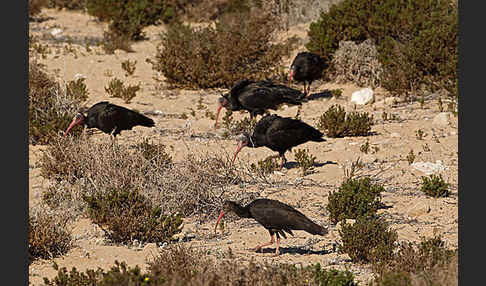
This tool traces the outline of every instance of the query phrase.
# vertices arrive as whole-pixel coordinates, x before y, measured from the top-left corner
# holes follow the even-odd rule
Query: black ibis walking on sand
[[[282,158],[282,162],[280,165],[280,170],[287,160],[284,155],[286,151],[294,147],[309,141],[322,142],[327,141],[323,138],[324,134],[315,128],[300,120],[287,117],[282,117],[274,114],[262,117],[255,126],[251,135],[247,133],[240,134],[236,139],[238,143],[238,146],[233,158],[232,163],[234,163],[237,155],[243,147],[247,146],[248,147],[255,148],[264,146],[269,148],[274,151],[278,152],[280,157]]]
[[[308,52],[301,52],[296,55],[293,61],[290,68],[288,79],[288,86],[293,79],[298,82],[304,82],[304,93],[307,98],[310,92],[310,86],[313,81],[321,78],[323,71],[327,66],[323,58],[322,59],[319,55]],[[308,82],[307,90],[306,87],[306,82]]]
[[[314,235],[320,235],[322,236],[328,233],[327,229],[317,224],[312,221],[299,211],[288,205],[279,201],[270,199],[256,199],[244,207],[233,201],[225,201],[223,208],[220,213],[215,226],[215,232],[216,234],[218,224],[225,213],[232,211],[241,218],[253,218],[265,228],[269,231],[271,238],[270,242],[259,245],[254,248],[255,251],[261,250],[263,247],[271,245],[275,242],[274,235],[277,237],[276,244],[276,250],[275,255],[278,256],[279,252],[280,236],[287,238],[285,232],[293,236],[292,230],[302,230]]]
[[[96,128],[107,134],[111,134],[115,137],[123,130],[130,130],[135,126],[153,127],[155,124],[153,120],[141,114],[127,108],[104,101],[95,104],[87,110],[87,114],[77,113],[74,117],[71,123],[65,132],[63,137],[66,137],[70,129],[77,125],[84,125],[89,128]]]
[[[215,128],[217,128],[219,114],[221,109],[224,107],[233,111],[246,110],[250,112],[250,119],[254,118],[258,114],[262,115],[269,109],[276,110],[280,105],[285,103],[291,105],[300,105],[305,96],[300,91],[287,86],[274,83],[268,80],[256,81],[244,79],[237,82],[232,88],[230,92],[222,95],[219,99],[219,103],[216,115]]]

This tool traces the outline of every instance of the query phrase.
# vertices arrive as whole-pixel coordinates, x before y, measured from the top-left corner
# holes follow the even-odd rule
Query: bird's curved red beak
[[[288,78],[288,85],[289,87],[292,80],[294,74],[293,70],[290,70]]]
[[[247,143],[242,141],[240,141],[236,150],[233,157],[232,163],[233,165],[235,160],[237,156],[237,155],[243,147],[247,146]]]
[[[69,126],[64,133],[64,137],[66,137],[71,128],[72,129],[75,126],[81,124],[83,122],[83,118],[81,118],[77,116],[76,116],[72,121]]]
[[[224,105],[220,102],[218,106],[216,114],[216,118],[214,126],[214,128],[216,128],[217,130],[218,126],[218,120],[220,112],[223,106]]]
[[[222,209],[217,219],[214,231],[215,231],[215,233],[217,232],[217,228],[219,224],[220,221],[224,215],[224,211]]]

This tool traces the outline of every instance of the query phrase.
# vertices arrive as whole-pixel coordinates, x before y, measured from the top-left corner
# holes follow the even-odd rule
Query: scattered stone
[[[364,105],[370,103],[371,103],[374,101],[374,97],[373,90],[370,88],[365,88],[352,93],[351,100],[351,102],[353,102],[359,105]]]
[[[428,162],[415,162],[411,164],[412,168],[413,168],[422,172],[428,175],[446,170],[448,168],[443,165],[441,160],[437,160],[436,163]]]
[[[60,38],[62,35],[63,30],[59,28],[55,28],[53,29],[52,29],[50,33],[53,37],[58,38]]]

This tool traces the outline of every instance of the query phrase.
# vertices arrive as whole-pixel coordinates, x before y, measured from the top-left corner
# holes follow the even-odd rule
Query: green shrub
[[[294,151],[295,161],[296,159],[297,164],[301,169],[301,174],[304,176],[312,171],[310,169],[313,167],[316,159],[316,157],[311,154],[310,154],[308,149],[298,149]]]
[[[271,155],[262,160],[259,160],[256,166],[253,162],[250,166],[250,171],[258,173],[264,175],[273,173],[275,170],[279,170],[279,164],[276,159],[276,156],[272,155]]]
[[[438,176],[434,174],[433,174],[428,177],[423,176],[421,177],[422,181],[422,184],[421,191],[425,193],[426,195],[437,198],[440,197],[447,197],[450,195],[450,191],[448,190],[449,184],[444,181],[441,175]]]
[[[115,50],[119,49],[128,52],[132,52],[134,51],[131,46],[132,43],[129,35],[111,31],[104,31],[103,36],[102,47],[106,54],[114,54]]]
[[[322,286],[358,286],[358,284],[354,281],[354,277],[353,273],[348,270],[340,271],[342,270],[332,269],[328,270],[322,269],[319,263],[306,267],[313,270],[314,281],[319,285]]]
[[[91,220],[102,227],[107,225],[110,239],[116,242],[131,242],[135,239],[145,242],[163,242],[170,241],[173,236],[181,231],[182,220],[181,215],[163,215],[161,208],[153,206],[151,201],[135,190],[117,190],[113,189],[102,193],[96,193],[92,195],[84,195],[83,198],[88,204],[88,215]]]
[[[105,87],[105,91],[112,97],[120,98],[124,100],[125,103],[129,104],[134,97],[136,96],[136,92],[140,90],[140,84],[136,85],[130,85],[126,87],[124,85],[123,81],[117,78],[113,78],[109,83],[108,87]]]
[[[141,142],[136,145],[137,149],[139,149],[143,157],[145,157],[147,160],[152,161],[162,162],[162,164],[167,164],[172,162],[172,156],[166,152],[165,147],[167,147],[163,144],[158,143],[160,144],[149,143],[149,140],[145,137],[142,142]]]
[[[73,244],[73,238],[71,232],[67,227],[67,220],[64,216],[57,214],[53,214],[43,211],[29,214],[29,242],[28,247],[29,263],[36,259],[42,258],[43,259],[49,259],[66,254]]]
[[[367,112],[362,113],[356,112],[352,112],[346,116],[346,113],[341,105],[332,105],[329,109],[320,116],[316,125],[319,130],[326,133],[327,136],[332,138],[350,136],[365,136],[369,134],[373,123],[373,115],[369,116]]]
[[[109,21],[110,23],[109,28],[111,32],[120,35],[124,35],[128,36],[130,40],[139,40],[144,38],[142,30],[144,27],[158,23],[162,14],[166,8],[166,3],[162,0],[129,0],[125,1],[109,0],[87,0],[87,10],[89,14],[96,17],[102,21]]]
[[[238,13],[224,14],[214,26],[195,28],[179,23],[175,23],[169,26],[167,31],[161,34],[161,41],[157,48],[157,52],[154,59],[149,59],[153,69],[163,74],[171,87],[197,88],[211,88],[220,87],[229,88],[242,78],[251,78],[255,80],[263,80],[277,75],[282,68],[280,64],[281,57],[289,53],[290,42],[282,43],[274,43],[274,31],[276,27],[276,18],[264,13],[249,13]]]
[[[328,204],[326,208],[330,213],[330,220],[335,224],[344,219],[355,219],[361,216],[370,216],[375,214],[378,208],[382,205],[380,193],[384,191],[384,187],[380,185],[371,183],[371,180],[367,177],[363,178],[357,179],[350,178],[342,183],[337,192],[333,192],[329,195]]]
[[[49,7],[53,8],[73,10],[84,10],[86,9],[88,0],[48,0],[49,2]]]
[[[122,69],[126,72],[125,76],[133,75],[135,71],[136,67],[137,60],[131,61],[128,59],[124,61],[121,64]]]
[[[28,6],[29,12],[29,17],[32,18],[32,17],[37,15],[41,12],[42,8],[47,7],[48,3],[49,0],[29,0],[29,8]]]
[[[339,250],[349,255],[353,262],[361,262],[365,263],[370,262],[385,261],[389,260],[392,256],[395,245],[394,244],[398,237],[396,232],[388,229],[389,225],[383,218],[374,216],[375,217],[368,217],[362,216],[357,218],[354,224],[343,223],[339,232],[343,242],[343,246]]]
[[[62,89],[61,85],[44,71],[44,67],[35,60],[31,60],[29,64],[29,144],[46,144],[55,137],[58,136],[58,132],[65,129],[70,123],[74,114],[81,108],[81,103],[87,99],[87,92],[81,79],[69,82],[66,87],[66,90]],[[82,128],[72,128],[75,135],[79,134]]]
[[[457,66],[458,60],[458,12],[457,1],[445,0],[430,1],[426,0],[416,0],[412,1],[392,0],[377,1],[369,0],[345,0],[330,7],[329,11],[321,14],[319,19],[311,24],[308,33],[310,39],[306,45],[307,49],[320,55],[329,62],[341,41],[353,41],[359,44],[367,39],[373,39],[377,47],[380,61],[383,67],[383,75],[380,84],[394,94],[401,94],[405,92],[416,93],[426,90],[446,89],[452,98],[457,98],[458,90]]]
[[[373,270],[376,274],[375,282],[380,285],[457,285],[457,259],[458,251],[445,248],[444,243],[439,235],[428,239],[422,237],[419,244],[410,242],[400,245],[389,261],[380,261],[372,265]],[[417,280],[427,281],[426,284],[417,283]],[[452,270],[449,274],[450,267],[455,267],[455,275]],[[447,281],[442,281],[445,276]],[[404,284],[397,284],[401,281]],[[445,284],[442,282],[449,282]]]

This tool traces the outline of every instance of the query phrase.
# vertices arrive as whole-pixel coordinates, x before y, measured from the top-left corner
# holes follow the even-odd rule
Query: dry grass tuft
[[[360,86],[369,86],[375,89],[380,83],[383,72],[383,68],[379,60],[377,50],[372,39],[368,39],[359,44],[352,41],[342,41],[339,43],[339,47],[334,54],[328,71],[328,75],[331,80],[340,83],[352,82]]]

